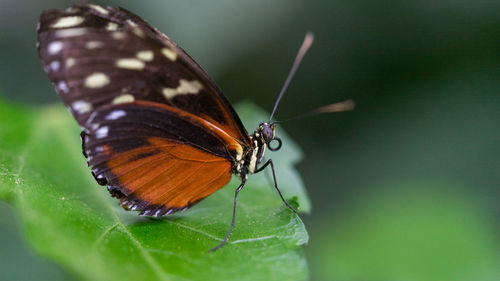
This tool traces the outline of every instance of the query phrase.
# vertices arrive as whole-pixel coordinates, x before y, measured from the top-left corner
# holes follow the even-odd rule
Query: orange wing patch
[[[140,210],[142,215],[162,216],[191,206],[213,193],[228,183],[231,177],[231,164],[227,159],[216,156],[187,145],[168,140],[157,138],[148,138],[150,146],[144,146],[118,154],[105,163],[114,177],[108,178],[110,185],[118,187],[123,195],[120,200],[121,204],[125,209]]]

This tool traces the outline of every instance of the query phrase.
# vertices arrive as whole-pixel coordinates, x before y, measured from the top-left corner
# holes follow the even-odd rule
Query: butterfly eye
[[[262,135],[266,143],[270,142],[274,137],[274,131],[269,124],[265,123],[264,122],[261,126]]]

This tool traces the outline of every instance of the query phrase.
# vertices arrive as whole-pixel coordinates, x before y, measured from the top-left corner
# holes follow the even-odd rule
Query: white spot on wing
[[[60,68],[60,62],[58,61],[52,61],[50,64],[50,69],[53,71],[58,71]]]
[[[106,25],[106,30],[110,31],[114,31],[118,30],[118,24],[117,24],[113,22],[109,22],[107,26]]]
[[[93,49],[102,47],[104,44],[102,42],[98,41],[91,41],[87,42],[85,46],[86,46],[87,49]]]
[[[137,24],[133,21],[129,19],[126,20],[126,21],[129,25],[133,27],[137,27]]]
[[[113,99],[112,104],[116,104],[125,103],[133,102],[135,100],[134,96],[133,96],[129,94],[123,94]]]
[[[106,14],[106,15],[110,13],[104,8],[98,5],[93,4],[89,4],[88,6],[93,9],[102,14]]]
[[[80,16],[69,16],[65,17],[59,18],[56,22],[51,25],[52,28],[65,28],[75,26],[81,24],[84,20],[84,18]]]
[[[189,81],[182,79],[180,81],[180,85],[176,88],[164,88],[163,91],[163,95],[168,99],[175,97],[176,95],[183,94],[195,94],[199,92],[203,87],[203,85],[197,80]]]
[[[165,97],[165,98],[169,99],[177,95],[178,94],[177,89],[169,88],[164,88],[163,90],[163,94]]]
[[[119,59],[117,60],[115,65],[120,68],[130,69],[137,70],[141,70],[145,67],[145,63],[142,61],[138,59],[132,58],[126,58],[124,59]]]
[[[181,78],[179,87],[177,89],[178,92],[181,93],[190,93],[194,94],[196,93],[203,88],[202,84],[197,80],[189,81],[182,79]]]
[[[59,90],[66,94],[70,91],[69,90],[68,86],[65,81],[60,81],[59,83],[58,81],[57,87]]]
[[[141,51],[137,52],[136,57],[141,60],[146,61],[152,61],[154,56],[153,52],[149,50],[143,50],[145,51]]]
[[[58,30],[55,34],[56,37],[69,37],[80,36],[85,34],[87,30],[86,28],[72,28],[68,29]]]
[[[162,210],[160,209],[156,211],[154,215],[155,217],[159,217],[158,216]]]
[[[106,126],[99,128],[96,132],[96,138],[99,139],[107,137],[109,130],[110,129]]]
[[[90,88],[99,88],[109,84],[110,80],[108,76],[103,73],[97,72],[90,75],[86,78],[84,83],[85,87]]]
[[[108,114],[105,118],[107,120],[115,120],[123,117],[126,116],[126,112],[123,110],[115,110]]]
[[[72,67],[75,63],[75,59],[70,57],[71,58],[66,59],[65,65],[67,69],[68,68]]]
[[[48,52],[50,55],[54,55],[58,53],[62,50],[64,46],[63,42],[59,41],[52,41],[48,46]]]
[[[132,31],[136,36],[143,38],[145,37],[145,35],[142,29],[138,27],[134,27],[133,26]]]
[[[80,114],[82,114],[90,111],[92,108],[91,104],[87,102],[83,101],[74,101],[72,105],[73,110]]]
[[[169,60],[174,61],[177,59],[177,53],[174,51],[168,48],[164,48],[161,50],[163,55],[169,59]]]
[[[112,38],[117,40],[121,40],[125,38],[126,36],[127,35],[123,32],[119,32],[117,31],[112,33]]]

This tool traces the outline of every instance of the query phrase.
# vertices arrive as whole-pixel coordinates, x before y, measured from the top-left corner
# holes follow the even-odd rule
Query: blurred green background
[[[306,31],[314,31],[315,42],[278,109],[277,117],[283,119],[322,105],[350,98],[356,100],[357,108],[352,112],[319,116],[281,125],[305,151],[305,158],[299,166],[313,203],[313,214],[303,217],[310,235],[309,245],[305,248],[313,280],[385,280],[500,281],[499,206],[500,159],[500,1],[472,1],[426,0],[404,1],[300,1],[296,0],[208,1],[98,1],[103,5],[122,6],[136,13],[167,34],[197,60],[218,83],[232,103],[247,99],[270,111]],[[67,7],[72,2],[55,0],[33,1],[0,0],[0,98],[32,105],[59,101],[38,61],[35,45],[37,19],[42,10]],[[0,202],[0,280],[73,280],[72,274],[31,252],[23,240],[15,215],[5,203]]]

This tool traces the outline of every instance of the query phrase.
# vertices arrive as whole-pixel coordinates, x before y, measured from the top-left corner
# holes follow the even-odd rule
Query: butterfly
[[[111,195],[119,199],[122,207],[128,210],[138,210],[140,215],[160,217],[191,207],[227,184],[234,173],[242,180],[235,192],[232,223],[223,241],[213,249],[218,249],[226,243],[235,223],[236,205],[238,192],[243,188],[249,174],[260,172],[270,165],[272,169],[275,187],[284,203],[292,210],[297,212],[284,198],[278,188],[272,160],[263,161],[266,148],[276,152],[281,146],[281,141],[275,134],[275,124],[270,121],[261,123],[252,135],[247,132],[237,114],[221,90],[199,65],[182,49],[168,37],[151,26],[138,16],[122,8],[104,7],[93,4],[78,4],[64,10],[49,10],[42,13],[38,28],[37,49],[45,71],[59,95],[82,129],[81,136],[83,153],[97,183],[106,186]],[[312,42],[312,34],[300,49],[303,55]],[[294,64],[295,70],[302,57],[298,56]],[[273,114],[282,95],[283,90],[273,110]]]

